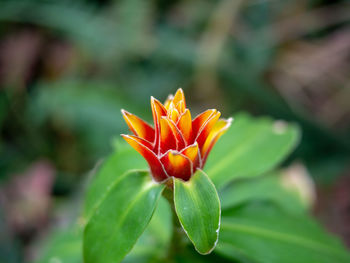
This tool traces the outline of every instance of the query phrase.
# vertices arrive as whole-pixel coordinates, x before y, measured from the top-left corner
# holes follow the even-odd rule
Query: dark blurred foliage
[[[342,234],[349,244],[349,222],[350,192],[348,185],[350,173],[349,161],[350,151],[350,1],[304,0],[223,0],[219,1],[109,0],[0,0],[0,181],[1,197],[0,216],[1,242],[0,257],[6,258],[7,262],[18,262],[20,258],[27,257],[31,242],[44,233],[50,222],[57,219],[55,207],[79,189],[78,185],[99,159],[110,152],[113,138],[126,129],[119,110],[125,108],[149,120],[150,116],[149,99],[152,95],[162,100],[178,87],[183,87],[195,113],[207,108],[218,108],[226,116],[242,110],[258,115],[267,115],[299,123],[303,132],[301,144],[291,158],[304,163],[319,186],[319,200],[317,214],[332,230]]]

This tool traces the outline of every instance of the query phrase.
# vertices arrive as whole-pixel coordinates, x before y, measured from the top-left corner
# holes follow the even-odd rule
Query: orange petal
[[[171,123],[167,118],[163,116],[160,120],[160,134],[161,132],[160,138],[161,136],[160,149],[161,147],[160,153],[165,153],[167,150],[172,149],[177,149],[177,139],[172,127],[171,128]]]
[[[168,178],[168,177],[162,164],[154,152],[153,153],[149,147],[149,146],[153,146],[150,143],[142,139],[135,136],[129,135],[122,135],[123,138],[138,152],[145,158],[149,165],[153,177],[157,182],[163,181]]]
[[[154,149],[159,149],[160,139],[160,126],[159,121],[160,123],[160,118],[167,115],[167,112],[163,105],[157,100],[153,97],[151,97],[151,104],[153,117],[154,121],[155,133],[154,145]]]
[[[126,135],[122,134],[121,136],[132,146],[134,146],[129,143],[129,140],[131,140],[145,147],[151,151],[152,151],[153,146],[152,143],[149,142],[139,137],[132,135]],[[136,147],[135,149],[137,150]]]
[[[167,114],[170,119],[176,123],[178,120],[180,115],[179,111],[175,108],[174,104],[171,102],[169,106],[169,109]]]
[[[201,150],[201,156],[203,156],[203,166],[212,148],[220,137],[225,133],[230,126],[232,122],[232,118],[226,119],[228,120],[222,119],[218,120],[215,125],[210,132]]]
[[[196,169],[197,168],[201,166],[201,162],[200,157],[198,144],[196,143],[193,144],[183,149],[180,153],[181,153],[185,156],[192,161],[193,164],[193,168],[192,173],[194,173]]]
[[[135,115],[128,112],[124,110],[121,110],[123,116],[128,126],[133,133],[139,137],[140,137],[150,142],[154,142],[154,129],[147,123]]]
[[[185,110],[186,109],[184,101],[180,101],[176,106],[176,107],[178,111],[178,112],[183,113]]]
[[[184,113],[181,115],[177,124],[177,126],[180,130],[186,142],[186,145],[190,143],[190,141],[192,134],[192,120],[190,112],[187,108]]]
[[[183,104],[183,107],[186,108],[186,105],[184,93],[182,89],[183,88],[179,88],[175,94],[173,100],[174,105],[177,107],[177,106],[182,100]]]
[[[201,149],[207,138],[212,129],[218,120],[221,114],[219,111],[216,111],[216,113],[212,114],[210,118],[203,124],[198,133],[196,140],[200,149]]]
[[[209,109],[202,113],[197,116],[196,117],[193,121],[192,124],[193,133],[194,137],[193,139],[195,139],[198,135],[198,134],[202,127],[210,118],[211,117],[217,112],[215,109]]]
[[[170,151],[164,155],[161,159],[161,160],[168,175],[173,177],[180,178],[186,181],[189,180],[192,174],[192,163],[187,157],[176,151]]]
[[[174,96],[173,95],[169,95],[164,104],[165,109],[168,110],[169,110],[170,103],[173,101]]]

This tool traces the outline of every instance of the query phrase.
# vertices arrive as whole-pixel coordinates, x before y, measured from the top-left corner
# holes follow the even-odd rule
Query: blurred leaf
[[[116,1],[115,9],[117,10],[117,15],[115,16],[119,18],[119,22],[114,24],[118,29],[117,38],[119,42],[125,51],[124,55],[132,55],[132,53],[140,53],[144,50],[148,49],[152,43],[150,37],[151,36],[148,31],[151,25],[152,13],[151,14],[152,8],[151,3],[146,1],[138,0],[124,0],[120,1]],[[142,45],[139,44],[142,40]]]
[[[8,113],[9,109],[9,106],[7,101],[6,94],[3,92],[1,92],[0,95],[0,129],[1,131],[3,127],[3,123],[5,118]]]
[[[99,56],[107,57],[111,55],[115,46],[110,44],[116,39],[115,28],[113,28],[113,23],[98,13],[96,8],[90,4],[84,3],[80,1],[51,1],[13,0],[11,1],[2,1],[0,11],[0,21],[7,21],[27,23],[31,23],[40,26],[49,28],[57,33],[63,33],[69,38],[80,45],[86,48],[92,54],[97,51]]]
[[[119,132],[123,126],[123,121],[119,110],[124,106],[128,105],[128,100],[115,90],[112,85],[98,82],[85,82],[70,80],[52,83],[43,83],[39,86],[39,90],[35,96],[31,110],[31,115],[34,121],[41,122],[50,117],[65,124],[75,129],[85,129],[88,133],[90,129],[94,130],[106,131],[112,134]]]
[[[219,188],[234,179],[249,177],[258,176],[272,169],[276,166],[293,150],[299,139],[299,131],[296,126],[279,121],[273,121],[267,118],[263,118],[255,119],[245,114],[238,114],[235,119],[232,125],[225,135],[218,141],[208,159],[205,170],[216,186]]]
[[[93,178],[88,187],[87,192],[85,197],[84,218],[87,222],[105,196],[108,190],[117,179],[125,175],[129,170],[134,169],[140,169],[147,168],[147,165],[143,157],[132,148],[122,144],[122,147],[119,143],[119,149],[112,155],[98,168],[99,170]]]
[[[87,224],[84,231],[83,246],[84,262],[89,263],[112,263],[120,262],[130,251],[147,226],[151,218],[159,198],[164,186],[153,182],[148,172],[136,171],[132,171],[117,178],[114,183],[110,186],[107,192]]]
[[[152,17],[150,16],[151,7],[149,3],[140,0],[124,1],[118,1],[116,7],[117,13],[110,12],[112,5],[106,13],[104,9],[98,9],[94,4],[82,1],[58,1],[51,0],[43,1],[19,0],[1,2],[0,15],[0,21],[6,21],[28,23],[51,29],[51,32],[57,35],[62,35],[81,47],[86,51],[97,61],[101,60],[107,62],[115,61],[123,57],[129,58],[129,56],[136,54],[142,54],[147,51],[152,43],[148,30],[151,21],[147,21]],[[140,40],[143,44],[139,45]]]
[[[340,153],[329,154],[326,159],[325,157],[322,161],[318,160],[314,160],[307,163],[307,167],[310,172],[318,183],[328,185],[335,183],[336,180],[348,170],[349,164],[350,156],[345,154]]]
[[[5,214],[3,210],[3,208],[0,204],[0,234],[1,232],[0,239],[0,263],[17,263],[21,262],[21,258],[19,252],[19,248],[13,238],[13,234],[10,229],[6,219],[5,218]],[[1,198],[2,197],[0,194],[0,201],[2,201]]]
[[[198,170],[189,181],[185,182],[180,179],[174,178],[174,202],[177,215],[181,224],[187,235],[194,245],[197,251],[202,254],[208,254],[213,250],[217,242],[220,224],[220,201],[214,185],[203,171]]]
[[[131,102],[113,87],[113,85],[99,82],[89,82],[69,80],[65,80],[53,83],[41,83],[37,92],[33,97],[28,114],[28,120],[30,120],[35,124],[45,124],[50,121],[59,130],[64,130],[69,129],[76,134],[78,139],[82,140],[88,155],[95,159],[109,151],[111,138],[124,131],[127,127],[120,113],[120,109],[127,106],[129,111],[137,111]]]
[[[81,234],[79,229],[77,225],[63,230],[56,230],[46,241],[45,239],[45,244],[40,254],[41,254],[40,259],[36,263],[60,262],[69,263],[82,263],[82,252]]]
[[[350,262],[350,256],[340,241],[328,234],[315,222],[307,216],[293,216],[285,214],[275,207],[271,206],[248,205],[237,209],[233,209],[229,211],[223,211],[220,238],[217,248],[215,251],[232,259],[241,259],[248,262],[263,263],[296,263],[308,263],[312,262],[323,263],[343,263]]]
[[[269,174],[258,178],[251,178],[243,180],[240,180],[233,182],[222,190],[220,194],[222,209],[227,209],[253,201],[269,201],[274,203],[287,212],[294,214],[303,214],[307,209],[298,194],[286,188],[282,183],[282,175],[276,172],[276,173]]]

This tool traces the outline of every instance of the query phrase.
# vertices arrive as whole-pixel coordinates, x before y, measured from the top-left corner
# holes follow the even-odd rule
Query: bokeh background
[[[266,115],[300,124],[303,135],[299,146],[290,158],[284,162],[285,167],[293,164],[293,172],[313,180],[315,187],[307,185],[310,196],[316,196],[313,212],[326,228],[339,236],[350,248],[350,11],[350,1],[330,0],[179,0],[175,1],[155,0],[0,0],[0,263],[7,263],[28,261],[35,258],[40,248],[40,240],[44,240],[50,229],[74,216],[79,210],[79,203],[87,176],[102,159],[112,151],[113,140],[127,129],[119,110],[124,108],[146,119],[151,120],[149,101],[151,94],[162,101],[179,87],[183,87],[194,115],[207,108],[217,108],[226,116],[245,111],[257,116]]]

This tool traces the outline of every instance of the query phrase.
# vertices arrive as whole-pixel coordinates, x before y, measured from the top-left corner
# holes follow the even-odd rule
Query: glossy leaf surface
[[[169,205],[168,201],[161,197],[159,200],[158,204],[150,222],[146,229],[137,242],[129,254],[123,259],[123,263],[136,263],[157,262],[161,262],[166,256],[170,242],[171,238],[172,230],[172,212]]]
[[[297,193],[285,187],[282,182],[282,174],[276,172],[257,178],[251,178],[234,182],[220,191],[220,197],[222,201],[222,210],[227,209],[253,201],[265,201],[272,202],[288,213],[295,214],[302,214],[306,212],[307,208]]]
[[[350,256],[340,241],[325,232],[317,223],[307,216],[291,216],[283,213],[275,207],[263,205],[249,205],[227,212],[223,212],[223,216],[219,243],[215,251],[224,255],[232,259],[239,259],[244,262],[267,263],[278,263],[282,262],[287,263],[308,263],[312,262],[325,263],[331,263],[335,262],[342,263],[350,262]]]
[[[198,170],[189,181],[185,182],[179,179],[174,179],[174,200],[176,212],[181,224],[187,235],[194,245],[197,251],[202,254],[209,254],[215,246],[217,242],[220,224],[220,201],[215,187],[206,174],[202,170]]]
[[[170,241],[172,228],[171,223],[171,211],[168,203],[164,198],[160,198],[156,209],[148,226],[128,255],[123,259],[122,263],[145,263],[162,262],[165,256]],[[44,246],[39,253],[39,259],[34,262],[41,263],[45,263],[58,261],[66,263],[83,263],[82,252],[82,240],[81,229],[76,225],[64,229],[57,230],[49,235]],[[193,254],[197,254],[195,251]]]
[[[83,243],[84,263],[110,263],[120,262],[132,248],[148,224],[151,218],[164,186],[153,182],[148,172],[137,171],[127,173],[122,176],[118,177],[108,190],[106,194],[94,212],[85,229],[84,234]]]
[[[108,189],[113,183],[116,179],[120,177],[131,169],[142,169],[147,167],[146,163],[142,157],[130,147],[123,142],[118,144],[117,151],[105,160],[102,165],[98,169],[97,175],[94,175],[88,187],[87,192],[85,197],[84,218],[87,222],[90,217],[98,205],[104,197]]]
[[[225,135],[218,141],[209,157],[204,170],[219,189],[227,183],[234,179],[257,176],[272,169],[288,155],[295,146],[299,139],[299,131],[296,126],[279,121],[273,121],[267,118],[254,119],[245,114],[240,114],[236,116],[232,125]]]

